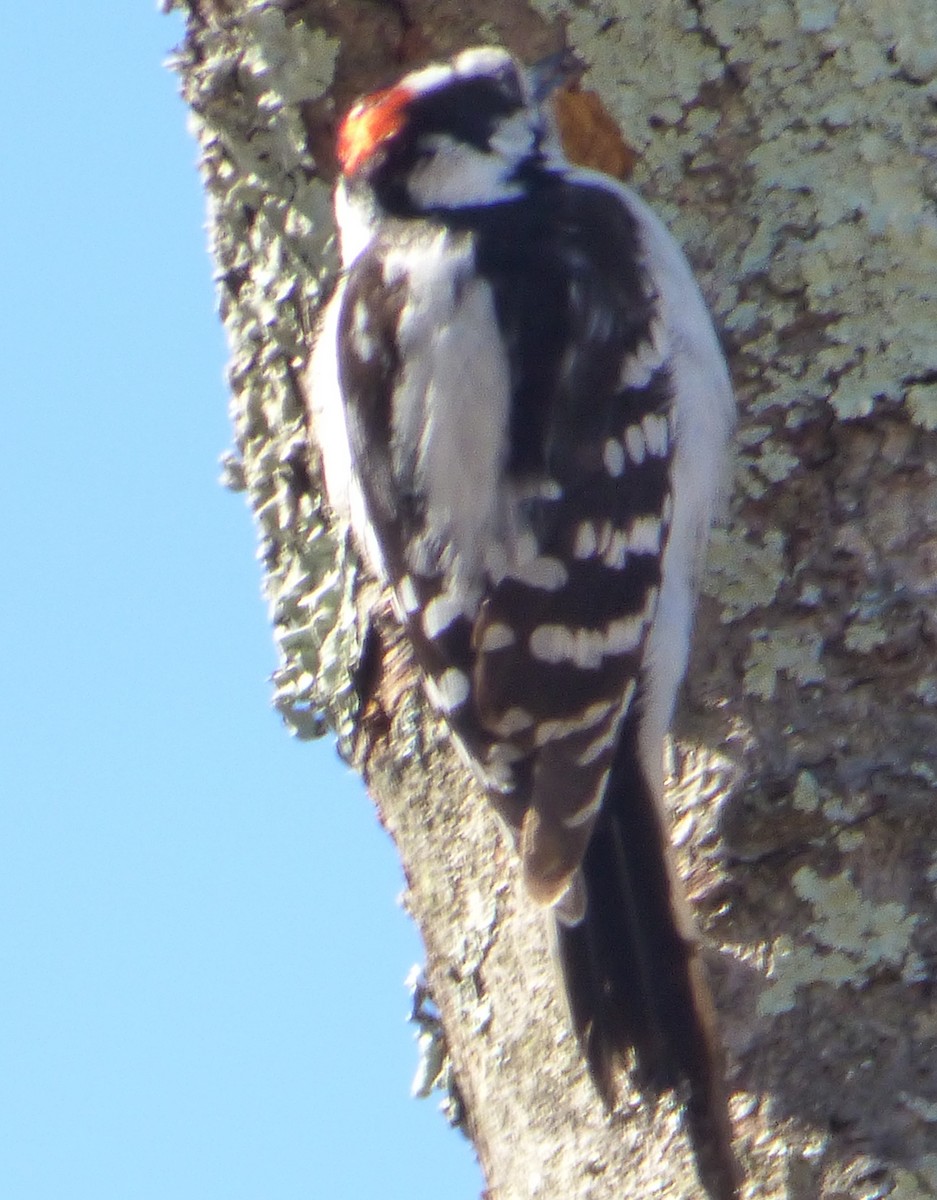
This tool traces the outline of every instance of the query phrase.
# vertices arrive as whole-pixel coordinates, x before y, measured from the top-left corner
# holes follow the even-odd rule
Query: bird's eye
[[[520,106],[524,104],[523,90],[517,68],[513,62],[506,62],[494,75],[494,79],[505,98],[513,105]]]

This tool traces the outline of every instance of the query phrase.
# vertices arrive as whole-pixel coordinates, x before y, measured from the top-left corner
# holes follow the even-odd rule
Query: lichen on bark
[[[674,1104],[655,1113],[632,1096],[610,1124],[591,1095],[554,992],[541,920],[519,897],[511,853],[420,700],[404,649],[378,607],[377,682],[362,721],[351,673],[361,649],[360,595],[341,534],[327,524],[299,387],[319,301],[334,270],[329,209],[334,118],[356,93],[386,83],[409,64],[440,57],[485,35],[531,60],[568,42],[588,67],[583,84],[596,89],[639,154],[633,183],[666,218],[689,253],[726,335],[742,410],[731,510],[713,545],[690,677],[672,758],[673,829],[691,896],[708,940],[732,1068],[737,1142],[760,1197],[937,1196],[933,1127],[937,1092],[937,1009],[934,1002],[937,738],[935,667],[937,576],[937,172],[937,9],[913,0],[663,0],[503,3],[341,0],[187,0],[187,36],[177,62],[200,148],[222,316],[229,334],[235,447],[226,474],[247,492],[257,520],[264,584],[280,656],[274,701],[298,732],[334,730],[362,768],[406,865],[411,908],[427,940],[429,976],[448,1031],[476,1142],[495,1197],[648,1195],[666,1169],[676,1196],[697,1195]]]

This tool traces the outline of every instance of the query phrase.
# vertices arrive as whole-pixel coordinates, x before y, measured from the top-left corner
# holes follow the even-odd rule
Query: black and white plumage
[[[667,231],[634,193],[603,175],[573,167],[565,159],[532,77],[503,50],[485,48],[413,74],[355,105],[340,128],[338,152],[343,173],[335,196],[345,269],[322,321],[308,376],[310,403],[332,507],[350,521],[362,553],[390,589],[433,702],[515,838],[529,894],[555,911],[558,949],[574,1024],[600,1093],[611,1106],[615,1065],[634,1046],[644,1080],[654,1086],[686,1085],[689,1122],[705,1182],[720,1199],[737,1194],[718,1050],[695,936],[671,862],[663,815],[663,744],[687,660],[697,575],[722,484],[735,407],[722,353],[685,258]]]

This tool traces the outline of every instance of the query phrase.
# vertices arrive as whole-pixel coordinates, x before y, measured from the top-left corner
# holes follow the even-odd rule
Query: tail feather
[[[685,1085],[688,1127],[702,1181],[713,1200],[737,1200],[740,1184],[739,1169],[732,1150],[721,1054],[709,989],[697,943],[681,917],[682,901],[670,862],[666,830],[626,729],[621,737],[603,805],[582,865],[587,904],[584,919],[574,926],[557,919],[557,949],[575,1029],[597,1090],[609,1110],[615,1105],[615,1073],[634,1051],[637,1084],[652,1093]]]

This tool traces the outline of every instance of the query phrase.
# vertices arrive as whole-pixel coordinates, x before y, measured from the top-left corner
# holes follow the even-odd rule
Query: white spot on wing
[[[559,590],[566,584],[568,577],[567,569],[561,561],[551,556],[541,556],[512,567],[507,571],[507,576],[529,586],[549,591]]]
[[[595,525],[591,522],[585,521],[580,523],[577,527],[573,549],[573,554],[576,559],[581,560],[589,559],[595,554],[597,545]]]
[[[539,747],[548,743],[580,732],[596,724],[618,706],[618,702],[598,701],[579,713],[567,718],[548,720],[538,723],[535,734],[535,744]]]
[[[646,388],[656,372],[665,365],[667,354],[667,343],[666,334],[662,322],[658,319],[652,322],[650,329],[650,339],[641,342],[634,354],[626,358],[622,366],[620,386],[630,388]]]
[[[662,527],[659,518],[652,516],[644,516],[634,520],[628,532],[627,538],[629,547],[633,553],[656,554],[660,548]]]
[[[515,643],[516,639],[515,633],[507,624],[500,622],[495,622],[485,627],[478,648],[479,652],[492,652],[509,647]]]
[[[642,613],[635,616],[622,618],[611,622],[607,627],[606,656],[621,653],[634,651],[640,645],[646,623],[646,617]]]
[[[514,495],[518,502],[533,500],[555,501],[563,498],[563,488],[557,481],[550,478],[537,478],[519,481],[514,487]]]
[[[649,414],[642,420],[642,429],[648,453],[655,457],[663,457],[667,454],[669,441],[669,429],[666,417],[659,414]]]
[[[605,521],[601,525],[597,525],[597,544],[596,549],[598,554],[603,556],[610,550],[616,529],[610,521]]]
[[[507,742],[496,742],[489,747],[486,756],[486,762],[494,762],[515,763],[525,757],[525,751],[519,747]]]
[[[555,664],[561,662],[569,655],[568,648],[572,641],[573,632],[564,626],[553,624],[544,624],[536,627],[532,632],[529,639],[529,646],[531,654],[540,661]]]
[[[583,767],[591,765],[604,754],[610,751],[615,741],[616,731],[608,728],[604,728],[601,732],[576,759],[576,765]]]
[[[628,455],[634,465],[641,465],[644,461],[646,453],[646,444],[640,425],[632,424],[625,429],[624,440]]]
[[[603,460],[607,473],[613,477],[618,477],[623,474],[625,466],[625,453],[621,442],[615,439],[610,438],[605,441],[603,452]]]
[[[606,566],[612,569],[620,569],[624,567],[627,560],[629,547],[629,537],[622,529],[615,530],[603,555],[603,560]]]
[[[415,612],[419,606],[419,601],[413,581],[410,575],[405,575],[400,581],[396,589],[399,601],[405,613],[409,615]]]
[[[628,681],[620,704],[620,708],[614,720],[603,726],[600,732],[597,736],[576,759],[577,765],[585,767],[590,765],[610,749],[614,743],[620,722],[628,712],[636,690],[636,681],[632,679]]]
[[[430,600],[424,612],[422,618],[422,624],[426,636],[432,639],[444,632],[463,613],[462,604],[450,593],[444,592]]]
[[[435,679],[427,677],[425,681],[427,693],[432,703],[442,712],[451,713],[466,701],[469,695],[470,689],[469,681],[466,675],[457,669],[450,667]]]
[[[533,719],[530,713],[518,707],[511,707],[494,720],[488,723],[493,732],[502,737],[508,737],[528,729],[533,725]]]
[[[605,658],[636,650],[640,645],[647,619],[643,612],[635,616],[622,617],[608,623],[603,629],[592,630],[556,624],[546,624],[536,627],[530,635],[529,646],[532,655],[540,661],[555,664],[570,662],[581,669],[597,669]]]

